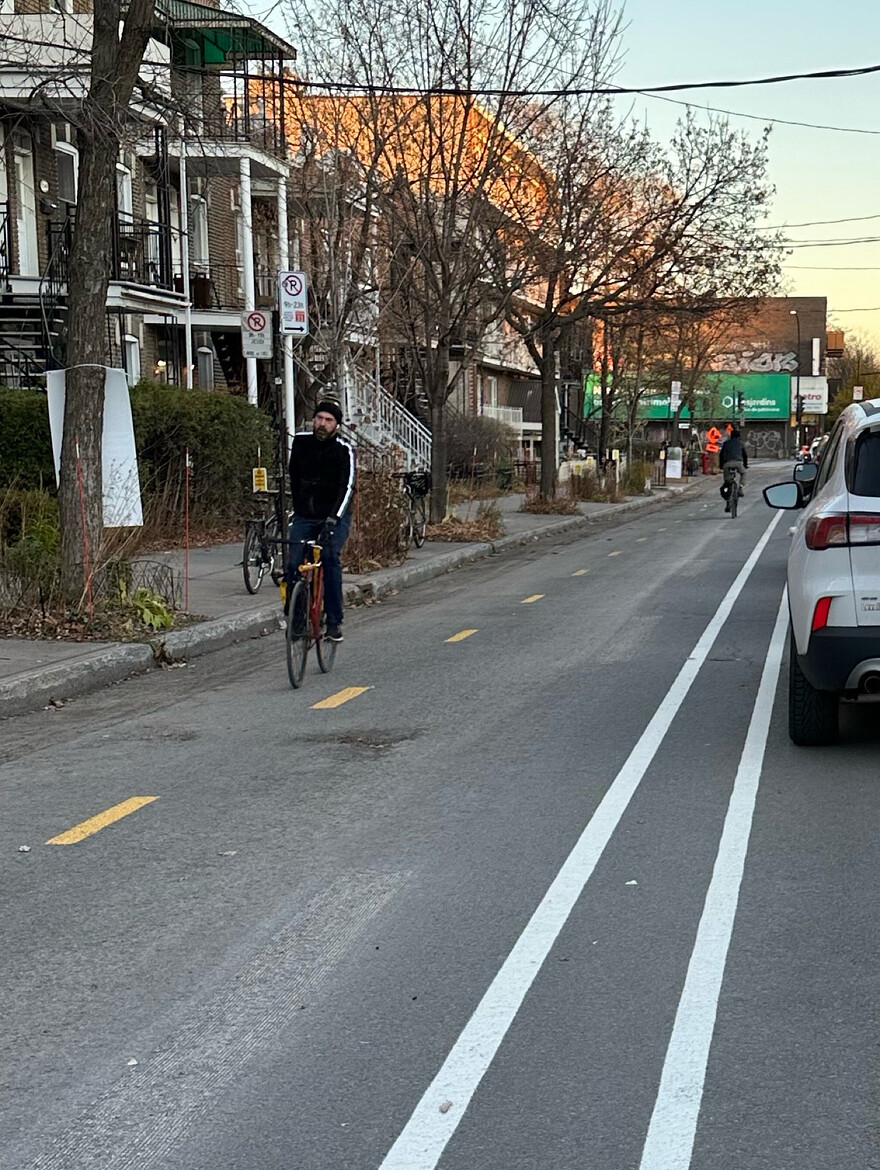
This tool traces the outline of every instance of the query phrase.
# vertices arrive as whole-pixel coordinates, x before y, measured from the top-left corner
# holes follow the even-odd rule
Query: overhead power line
[[[790,265],[782,265],[782,268],[789,270],[812,271],[846,272],[853,271],[880,271],[880,266],[812,266]]]
[[[857,217],[851,217],[840,219],[821,221],[815,221],[803,223],[768,226],[762,226],[757,230],[774,231],[778,230],[783,231],[815,226],[825,226],[845,223],[862,222],[870,220],[880,219],[880,214]]]
[[[836,126],[827,124],[819,124],[768,116],[757,115],[679,100],[663,96],[656,93],[644,92],[644,96],[668,103],[699,111],[705,111],[757,121],[765,124],[784,125],[818,130],[876,136],[880,135],[880,129],[874,129]]]
[[[880,72],[880,64],[850,69],[839,69],[777,75],[763,78],[680,83],[662,85],[625,87],[617,86],[582,87],[565,87],[545,90],[531,89],[494,88],[486,86],[400,86],[370,83],[324,82],[297,78],[297,84],[307,87],[343,92],[353,92],[408,95],[417,94],[444,96],[525,97],[550,97],[634,94],[654,94],[716,88],[731,88],[768,85],[800,80],[835,79],[867,75]]]

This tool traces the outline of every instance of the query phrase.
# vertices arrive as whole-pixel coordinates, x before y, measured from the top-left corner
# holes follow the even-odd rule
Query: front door
[[[15,142],[14,151],[16,213],[16,229],[18,252],[18,271],[21,276],[39,276],[39,260],[37,240],[36,198],[33,155],[31,145],[22,138]]]

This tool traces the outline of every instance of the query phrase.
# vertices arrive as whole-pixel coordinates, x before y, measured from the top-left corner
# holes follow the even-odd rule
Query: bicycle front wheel
[[[289,599],[286,635],[286,649],[288,676],[292,687],[299,688],[302,684],[311,637],[309,614],[309,591],[305,581],[300,580],[293,585]]]
[[[338,647],[338,643],[330,641],[326,638],[326,627],[322,629],[320,637],[316,640],[316,651],[318,662],[320,669],[323,673],[329,673],[333,667]]]
[[[425,497],[420,497],[413,503],[412,514],[412,524],[413,542],[416,548],[421,548],[425,542],[426,537],[427,519],[426,502]]]
[[[255,594],[261,585],[265,570],[263,540],[260,522],[249,522],[246,526],[242,563],[245,588],[251,594]]]
[[[412,514],[409,506],[407,506],[401,519],[400,526],[398,531],[397,540],[398,553],[405,557],[411,546],[413,538],[413,527]]]
[[[270,576],[281,564],[283,547],[281,533],[278,523],[277,518],[273,517],[266,522],[264,541],[264,557]]]

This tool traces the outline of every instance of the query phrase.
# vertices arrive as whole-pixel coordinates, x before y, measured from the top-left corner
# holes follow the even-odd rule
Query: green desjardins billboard
[[[739,417],[738,394],[743,396],[743,414],[746,421],[772,421],[786,420],[790,417],[791,379],[788,373],[715,373],[707,376],[705,388],[700,391],[695,415],[699,421],[717,421]],[[666,420],[670,418],[670,394],[646,394],[639,403],[638,417],[643,420]],[[586,417],[597,418],[602,414],[600,379],[597,374],[589,374],[585,380],[584,404]],[[625,418],[626,403],[620,402],[615,409],[615,417]],[[683,421],[691,418],[689,408],[684,406],[680,416]]]

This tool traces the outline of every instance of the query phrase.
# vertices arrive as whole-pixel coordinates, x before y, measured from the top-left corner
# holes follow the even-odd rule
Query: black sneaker
[[[344,640],[341,628],[340,626],[328,626],[326,630],[325,636],[327,640],[336,643],[340,643]]]

